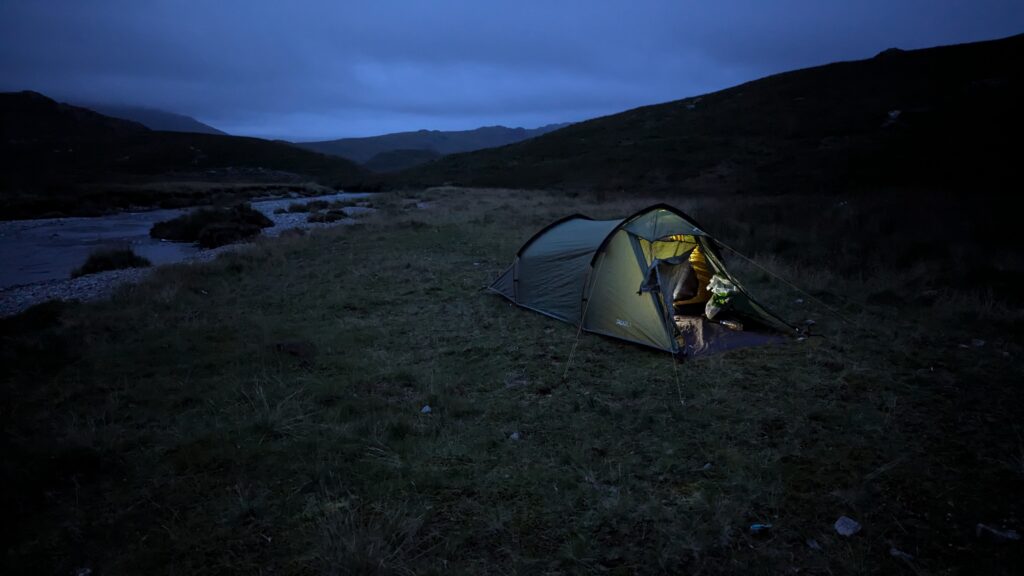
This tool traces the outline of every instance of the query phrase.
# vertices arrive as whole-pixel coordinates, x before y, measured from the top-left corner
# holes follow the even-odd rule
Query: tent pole
[[[682,395],[681,386],[679,378],[677,358],[675,352],[672,355],[673,366],[674,370],[674,374],[678,397],[680,405],[685,408],[685,402]]]
[[[685,402],[682,395],[681,387],[678,370],[678,363],[675,352],[672,352],[673,371],[677,392],[679,402],[681,406],[685,408]],[[654,242],[658,242],[657,230],[659,213],[655,218],[655,224],[653,236],[656,238],[652,244],[652,261],[653,259],[653,250]],[[678,252],[681,242],[676,242],[676,248],[674,251],[673,257],[678,256]],[[670,308],[669,315],[669,321],[672,322],[672,312]]]
[[[583,319],[581,316],[580,324],[572,347],[566,365],[564,372],[563,370],[562,380],[566,379],[570,368],[572,364],[577,347],[581,336],[583,323]],[[585,317],[586,304],[584,310],[584,315]],[[589,305],[589,299],[587,303]]]
[[[583,291],[585,298],[582,313],[580,318],[578,330],[566,364],[565,370],[563,371],[562,380],[566,379],[574,358],[582,332],[587,311],[589,307],[590,298],[587,292],[587,286],[585,282]],[[603,253],[597,267],[593,272],[593,276],[595,283],[597,279],[599,271],[604,261]],[[593,287],[591,285],[591,293]]]

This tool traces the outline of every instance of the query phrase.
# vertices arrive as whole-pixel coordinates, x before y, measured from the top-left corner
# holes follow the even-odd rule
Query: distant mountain
[[[378,173],[398,171],[420,165],[440,158],[441,154],[433,150],[425,149],[405,149],[401,150],[392,150],[379,153],[363,164],[365,168]]]
[[[106,116],[91,110],[57,102],[36,92],[25,91],[21,92],[0,93],[0,137],[5,147],[24,146],[34,142],[111,141],[149,132],[146,127],[138,123]]]
[[[226,135],[226,133],[186,115],[179,114],[151,108],[132,106],[108,104],[82,104],[81,106],[111,117],[129,120],[137,122],[152,130]]]
[[[384,177],[390,186],[401,187],[453,183],[470,186],[588,189],[640,191],[782,192],[880,190],[892,185],[989,193],[1019,187],[1019,147],[1013,144],[1024,129],[1024,34],[1000,40],[909,51],[889,49],[868,60],[837,63],[775,75],[711,94],[640,108],[575,124],[542,136],[500,148],[451,155],[425,165]]]
[[[35,215],[40,201],[54,198],[55,209],[64,210],[84,188],[102,191],[104,183],[137,184],[156,181],[316,182],[330,186],[354,188],[362,186],[369,174],[365,169],[345,159],[313,152],[284,143],[251,138],[208,134],[153,131],[138,123],[109,117],[86,109],[58,102],[34,92],[0,93],[0,200],[7,218]]]
[[[525,140],[568,126],[568,124],[552,124],[533,129],[511,128],[500,126],[492,126],[462,131],[421,130],[412,132],[402,132],[362,138],[346,138],[336,140],[296,143],[296,145],[310,150],[343,157],[359,163],[365,163],[380,153],[401,150],[430,150],[442,155],[476,150],[501,146]]]

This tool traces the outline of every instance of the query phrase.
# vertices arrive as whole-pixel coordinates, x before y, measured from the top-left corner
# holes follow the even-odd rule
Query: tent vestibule
[[[740,347],[778,341],[783,333],[791,333],[794,329],[756,302],[726,268],[712,238],[682,212],[666,204],[651,206],[625,219],[597,221],[578,214],[563,218],[540,230],[518,250],[511,265],[489,287],[519,306],[576,325],[584,331],[638,343],[683,356],[695,356]],[[715,296],[709,288],[713,277],[732,287],[728,295]],[[705,314],[706,303],[715,297],[723,304],[721,313],[710,319]]]

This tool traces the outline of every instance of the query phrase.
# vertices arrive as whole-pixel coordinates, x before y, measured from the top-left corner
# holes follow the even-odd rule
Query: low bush
[[[297,213],[314,212],[325,209],[329,207],[329,202],[322,200],[317,200],[304,203],[295,202],[289,205],[286,212],[293,213]]]
[[[136,254],[129,248],[121,248],[111,249],[96,250],[89,256],[84,264],[71,273],[72,278],[104,271],[151,266],[151,262],[147,259]]]
[[[325,212],[321,212],[310,214],[307,218],[307,222],[314,223],[329,223],[338,221],[347,218],[348,214],[343,210],[337,209],[333,209]]]
[[[198,242],[201,247],[210,248],[250,238],[260,233],[262,229],[274,225],[270,219],[247,204],[242,204],[227,208],[209,208],[197,210],[168,221],[160,222],[154,225],[150,232],[150,237],[180,242]]]
[[[242,241],[258,235],[263,228],[254,224],[242,222],[211,223],[202,229],[196,241],[201,248],[214,248]]]

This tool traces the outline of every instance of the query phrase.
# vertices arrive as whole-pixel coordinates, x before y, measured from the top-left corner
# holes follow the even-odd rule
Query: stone
[[[891,547],[889,552],[892,557],[907,561],[911,561],[915,558],[913,556],[894,547]]]
[[[835,522],[834,527],[837,533],[845,537],[851,536],[859,532],[862,527],[858,522],[846,516],[842,516]]]

